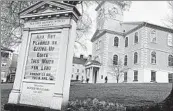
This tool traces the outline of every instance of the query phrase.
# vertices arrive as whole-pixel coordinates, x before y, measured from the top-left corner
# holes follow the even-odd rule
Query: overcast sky
[[[164,26],[163,25],[164,20],[171,12],[168,6],[167,1],[132,1],[131,7],[130,7],[129,11],[125,11],[124,14],[124,21],[146,21],[155,24]],[[92,27],[90,34],[88,36],[89,40],[92,37],[96,29],[96,13],[95,9],[97,5],[93,5],[89,7],[88,6],[87,10],[90,15],[91,19],[92,17],[92,22],[93,22],[91,27]],[[81,50],[77,52],[75,52],[75,56],[79,56],[81,54],[88,56],[90,54],[92,54],[92,43],[88,40],[86,45],[88,50],[85,52]],[[18,47],[16,51],[18,51],[21,49],[19,48]]]
[[[165,20],[169,13],[170,15],[170,10],[168,6],[167,1],[132,1],[131,7],[130,7],[129,11],[125,11],[124,14],[124,21],[144,21],[158,25],[160,25],[164,26],[163,21],[164,23],[164,18]],[[89,36],[87,37],[91,38],[96,29],[95,30],[96,23],[96,10],[95,12],[96,5],[94,5],[89,8],[88,7],[88,11],[93,20],[92,30]],[[88,54],[92,54],[92,45],[90,41],[88,41],[87,48],[88,48],[88,52],[86,53],[79,51],[77,54],[76,52],[76,56],[80,56],[78,55],[81,53],[87,56]]]

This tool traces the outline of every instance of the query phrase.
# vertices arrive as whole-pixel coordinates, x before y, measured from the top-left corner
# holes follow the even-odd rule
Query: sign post
[[[14,83],[13,88],[9,96],[8,105],[7,103],[5,108],[12,110],[11,107],[12,106],[16,108],[20,108],[19,106],[31,108],[35,107],[44,109],[63,110],[67,106],[69,97],[69,92],[71,75],[73,52],[73,46],[75,41],[76,33],[76,23],[80,15],[80,14],[73,4],[72,5],[60,2],[50,1],[41,1],[20,12],[20,18],[24,20],[23,36],[22,40],[22,44],[19,56],[16,74]]]

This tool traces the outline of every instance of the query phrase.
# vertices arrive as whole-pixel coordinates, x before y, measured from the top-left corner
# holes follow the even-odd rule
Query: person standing
[[[89,82],[89,78],[87,78],[86,82],[87,80],[87,84]]]
[[[106,75],[105,79],[105,83],[107,83],[108,79]]]

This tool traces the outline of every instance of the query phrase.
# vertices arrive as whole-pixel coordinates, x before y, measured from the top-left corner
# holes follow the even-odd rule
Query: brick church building
[[[115,72],[111,69],[112,64],[117,65],[119,64],[119,61],[121,61],[124,68],[123,74],[120,78],[119,82],[136,83],[149,83],[154,82],[163,83],[167,83],[172,81],[173,65],[173,29],[168,28],[149,23],[145,22],[123,22],[123,15],[122,4],[120,3],[108,1],[103,1],[96,7],[97,15],[97,28],[91,40],[92,42],[92,60],[86,62],[85,67],[86,78],[89,78],[89,83],[105,83],[105,77],[109,78],[108,79],[108,83],[112,83],[116,82]]]

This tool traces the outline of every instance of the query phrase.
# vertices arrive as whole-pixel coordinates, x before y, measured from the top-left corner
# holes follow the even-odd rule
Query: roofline
[[[144,26],[146,23],[146,26],[151,27],[155,27],[161,30],[167,31],[173,33],[173,29],[171,28],[166,27],[153,24],[145,22],[144,21]]]
[[[106,33],[115,34],[122,36],[124,35],[124,33],[113,31],[105,29],[101,30],[104,32],[102,32],[95,38],[93,38],[93,37],[97,34],[93,34],[95,35],[92,37],[91,42],[93,42],[97,39],[99,38]],[[99,31],[98,29],[97,31]]]
[[[74,11],[77,12],[78,16],[81,16],[81,14],[76,7],[76,6],[71,4],[59,2],[60,1],[46,1],[46,2],[44,1],[40,1],[32,5],[27,8],[26,8],[18,13],[19,14],[20,14],[24,12],[29,9],[30,9],[35,6],[43,2],[47,3],[47,2],[51,2],[58,3],[60,4],[69,6],[74,8]]]
[[[145,23],[141,23],[143,24],[139,25],[136,27],[132,29],[125,33],[124,32],[124,36],[125,36],[135,31],[144,26],[145,26]]]
[[[101,37],[101,36],[105,34],[105,30],[97,30],[95,34],[93,36],[91,40],[91,42],[93,42],[97,39]],[[104,31],[102,32],[95,38],[94,38],[99,31]],[[98,31],[98,32],[97,33],[97,31]]]
[[[37,5],[38,4],[42,3],[44,1],[40,1],[24,9],[17,14],[20,14],[33,7]]]
[[[93,36],[91,40],[91,42],[93,42],[97,39],[99,38],[106,33],[116,34],[121,36],[125,36],[139,29],[140,28],[145,27],[143,26],[147,27],[154,28],[161,30],[163,30],[167,32],[173,33],[173,29],[162,26],[157,25],[146,22],[125,22],[121,24],[136,24],[134,23],[139,24],[138,26],[132,29],[125,33],[118,32],[105,29],[103,29],[103,32],[99,34],[96,38],[93,38],[98,32],[96,32],[100,30],[97,30]]]
[[[14,50],[7,48],[6,49],[3,47],[1,47],[1,50],[7,51],[14,52]]]
[[[70,4],[66,3],[62,2],[64,3],[57,1],[51,1],[53,2],[62,4],[67,5],[74,8],[75,11],[77,12],[78,16],[81,16],[81,14],[78,10],[75,5]]]
[[[135,31],[144,26],[152,28],[157,28],[155,29],[163,30],[168,32],[173,33],[173,29],[161,26],[149,23],[145,22],[141,22],[141,24],[134,28],[123,34],[125,35],[125,36]]]
[[[131,24],[134,25],[132,24],[138,25],[144,23],[144,21],[140,21],[138,22],[123,22],[120,24]]]

